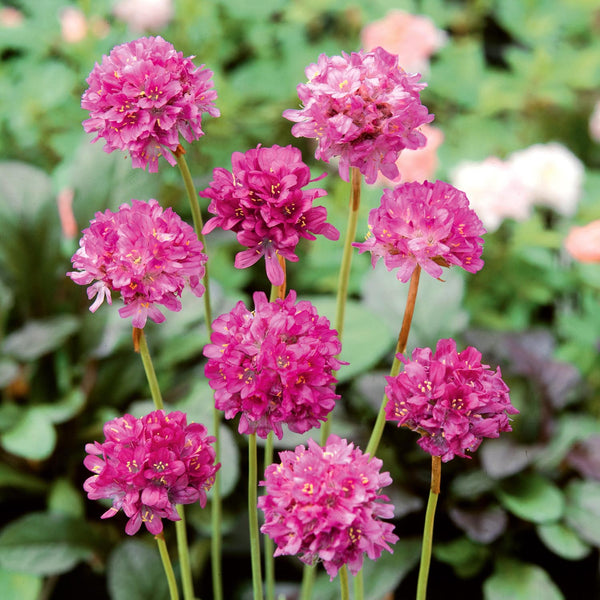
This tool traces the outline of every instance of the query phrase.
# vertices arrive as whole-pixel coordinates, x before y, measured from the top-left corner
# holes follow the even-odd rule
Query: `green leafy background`
[[[574,599],[599,597],[600,499],[600,264],[578,264],[567,257],[562,242],[570,227],[600,218],[600,144],[589,137],[588,118],[600,95],[600,11],[597,0],[262,0],[175,1],[175,19],[158,33],[213,71],[222,118],[205,120],[206,137],[185,149],[199,190],[209,183],[213,167],[230,165],[230,153],[261,145],[297,144],[315,175],[328,170],[326,203],[330,221],[343,230],[349,190],[330,166],[314,161],[311,141],[293,138],[281,111],[298,105],[296,87],[319,54],[359,50],[361,28],[395,8],[429,16],[449,39],[433,58],[422,98],[444,134],[437,177],[444,179],[461,160],[481,160],[490,155],[503,156],[532,144],[556,141],[568,147],[585,165],[585,184],[576,215],[569,218],[536,210],[526,222],[506,221],[485,239],[485,268],[475,276],[450,271],[444,282],[422,281],[409,345],[434,345],[437,338],[454,336],[461,345],[476,344],[489,364],[500,365],[519,411],[512,435],[484,442],[472,459],[444,464],[430,581],[430,597],[460,596],[469,600]],[[19,27],[0,26],[0,585],[2,600],[125,599],[168,597],[152,536],[126,537],[122,517],[99,521],[105,507],[84,497],[84,443],[102,439],[102,423],[126,411],[139,415],[151,410],[143,369],[131,346],[130,327],[107,305],[91,316],[84,291],[65,277],[78,242],[62,236],[56,205],[57,193],[71,187],[77,224],[83,229],[96,212],[136,198],[155,198],[191,221],[179,174],[164,163],[156,175],[132,169],[122,154],[107,154],[82,131],[80,100],[89,70],[115,45],[139,36],[114,17],[110,0],[10,0],[25,18]],[[335,411],[335,430],[364,446],[380,402],[407,289],[384,269],[372,269],[366,256],[354,256],[343,358],[351,364],[340,371],[342,400]],[[430,464],[409,432],[387,427],[378,453],[395,480],[388,492],[396,507],[396,533],[401,537],[393,553],[365,566],[367,599],[413,597]],[[168,408],[186,410],[192,419],[211,423],[212,395],[203,375],[202,347],[208,341],[200,300],[185,296],[183,311],[146,328]],[[250,579],[245,503],[245,445],[232,423],[223,424],[224,567],[228,599],[248,598]],[[301,260],[289,269],[290,284],[302,298],[311,298],[323,314],[332,316],[341,246],[320,240],[300,247]],[[237,248],[232,236],[215,233],[211,241],[214,311],[218,315],[268,285],[261,267],[238,272],[231,266]],[[194,574],[202,598],[210,598],[209,511],[194,507],[188,512]],[[81,42],[67,44],[61,36],[59,15],[66,6],[81,8],[91,28]],[[302,569],[296,559],[280,558],[276,564],[280,592],[292,598],[297,591]],[[364,189],[358,237],[365,235],[367,211],[379,203],[380,188]],[[338,598],[338,587],[322,573],[315,584],[318,599]],[[308,436],[286,435],[279,447],[292,447]],[[175,543],[167,527],[167,544]]]

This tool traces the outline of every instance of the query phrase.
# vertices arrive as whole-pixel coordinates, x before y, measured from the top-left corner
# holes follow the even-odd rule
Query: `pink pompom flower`
[[[303,433],[325,421],[337,398],[334,387],[337,382],[334,373],[345,363],[335,358],[341,352],[341,344],[337,335],[326,318],[318,315],[314,306],[308,300],[296,303],[296,293],[292,289],[285,299],[268,302],[265,293],[257,292],[253,295],[255,311],[248,310],[240,300],[230,313],[218,317],[214,322],[211,343],[205,346],[204,355],[209,359],[205,368],[205,374],[215,392],[215,407],[225,412],[225,418],[232,419],[240,412],[239,433],[255,433],[263,439],[273,430],[280,440],[283,434],[282,424],[287,424],[290,431]]]
[[[235,259],[235,267],[240,268],[251,266],[264,256],[268,278],[273,285],[281,285],[284,280],[284,273],[276,255],[294,262],[299,260],[294,250],[301,238],[314,240],[316,234],[324,235],[327,239],[336,240],[340,237],[338,230],[326,221],[327,215],[326,209],[321,206],[313,207],[314,200],[325,195],[326,191],[320,188],[303,189],[310,183],[323,177],[311,180],[309,167],[303,162],[300,150],[291,146],[284,147],[276,146],[267,148],[259,146],[255,149],[250,149],[245,153],[235,152],[232,156],[232,171],[217,167],[213,173],[213,180],[207,189],[200,192],[200,196],[212,199],[207,210],[215,216],[208,220],[203,229],[205,235],[218,227],[234,231],[240,244],[247,246],[247,250],[238,253]]]
[[[267,467],[262,485],[266,487],[266,494],[258,498],[258,507],[264,511],[265,519],[260,531],[271,537],[277,546],[274,555],[298,555],[302,562],[310,565],[321,560],[331,580],[345,564],[354,576],[362,569],[365,552],[372,561],[378,559],[383,550],[392,551],[389,545],[398,541],[393,524],[380,520],[393,518],[393,505],[386,502],[389,498],[381,493],[381,489],[392,482],[388,472],[381,473],[382,461],[365,454],[358,448],[335,435],[330,435],[323,449],[313,439],[308,439],[308,447],[300,445],[293,451],[279,452],[281,463]]]
[[[408,281],[417,265],[437,279],[442,275],[442,267],[457,265],[472,273],[481,269],[484,263],[481,258],[483,241],[480,236],[486,231],[477,215],[469,206],[469,201],[463,192],[442,181],[426,182],[409,182],[384,190],[380,206],[370,211],[368,221],[369,231],[365,242],[352,244],[362,252],[371,251],[373,267],[381,257],[388,270],[398,269],[397,278],[403,282]]]
[[[339,174],[348,182],[350,166],[358,168],[368,183],[375,183],[379,170],[386,178],[395,179],[398,175],[396,164],[399,154],[405,148],[413,149],[425,146],[426,138],[417,130],[421,125],[431,122],[434,118],[420,102],[420,92],[427,84],[419,82],[420,75],[407,73],[398,64],[398,57],[379,47],[369,52],[362,51],[330,57],[322,54],[316,63],[305,69],[309,81],[296,87],[303,108],[285,110],[282,115],[295,123],[291,133],[297,137],[315,138],[318,142],[315,157],[328,163],[332,157],[340,157]]]
[[[418,442],[422,449],[434,456],[440,456],[444,463],[457,456],[469,457],[467,453],[477,450],[484,437],[495,438],[502,432],[511,432],[509,415],[519,413],[510,402],[508,387],[503,380],[499,366],[494,373],[487,365],[481,363],[481,353],[471,346],[458,353],[454,339],[438,340],[435,352],[428,348],[415,348],[410,360],[402,355],[397,355],[404,365],[403,371],[396,376],[387,376],[386,394],[389,400],[385,408],[386,418],[421,434]]]
[[[151,172],[158,172],[158,157],[163,156],[173,166],[177,162],[172,153],[179,147],[180,135],[189,143],[203,136],[202,112],[217,117],[221,114],[214,104],[217,97],[212,81],[212,72],[203,65],[197,68],[190,57],[186,58],[161,36],[142,38],[114,47],[108,56],[104,56],[101,64],[96,63],[87,80],[89,87],[82,96],[81,106],[91,114],[83,123],[84,131],[97,133],[94,142],[101,138],[105,140],[104,150],[109,153],[115,150],[122,150],[130,153],[133,168],[147,168]]]
[[[85,481],[83,486],[90,499],[112,499],[112,507],[103,514],[102,518],[113,517],[121,508],[129,519],[124,531],[131,536],[138,531],[143,523],[149,532],[157,536],[163,529],[162,518],[176,521],[180,519],[175,505],[199,502],[203,508],[206,504],[207,498],[206,493],[211,487],[220,464],[215,464],[216,455],[213,445],[215,438],[208,435],[204,425],[197,423],[187,423],[186,415],[178,411],[167,414],[161,409],[139,419],[127,414],[104,424],[105,442],[87,444],[85,448],[87,455],[83,464],[95,474]]]
[[[122,318],[132,317],[132,327],[143,328],[148,318],[158,323],[164,321],[165,317],[156,305],[161,305],[172,311],[181,311],[180,297],[185,285],[189,284],[192,291],[199,298],[205,290],[201,280],[205,272],[206,255],[202,253],[203,247],[191,226],[185,222],[170,208],[163,210],[155,199],[146,202],[133,199],[132,205],[122,204],[117,212],[107,210],[103,213],[98,212],[83,233],[78,249],[72,257],[73,271],[66,274],[78,285],[88,285],[87,294],[89,299],[96,298],[89,310],[95,312],[104,300],[112,304],[111,292],[119,292],[125,305],[118,310]]]

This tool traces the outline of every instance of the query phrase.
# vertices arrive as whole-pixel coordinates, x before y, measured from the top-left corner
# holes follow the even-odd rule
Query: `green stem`
[[[364,600],[364,587],[363,572],[361,568],[354,578],[353,586],[354,588],[354,600]]]
[[[204,249],[204,253],[207,254],[206,242],[202,232],[203,224],[202,216],[197,194],[189,168],[185,159],[185,151],[180,145],[174,154],[183,179],[190,204],[194,226],[198,239],[202,242]],[[209,334],[211,333],[212,317],[211,311],[208,266],[205,264],[205,274],[203,278],[203,282],[205,289],[203,296],[204,300],[206,322]]]
[[[179,600],[179,597],[177,585],[172,565],[165,542],[163,532],[155,536],[157,542],[162,563],[167,578],[170,596],[170,600]]]
[[[194,600],[194,596],[192,575],[187,537],[184,508],[184,505],[178,505],[177,510],[181,520],[175,522],[177,538],[177,543],[180,565],[180,571],[182,579],[183,591],[184,600]]]
[[[157,410],[164,410],[164,405],[158,382],[149,351],[145,334],[143,329],[135,328],[133,330],[134,346],[140,354],[143,364],[153,401]]]
[[[347,224],[342,257],[338,280],[338,285],[336,301],[336,306],[335,329],[337,330],[340,341],[342,341],[344,326],[349,282],[353,252],[353,242],[355,241],[361,197],[361,187],[362,177],[358,168],[352,166],[351,171],[351,191]],[[331,430],[331,415],[323,425],[321,433],[321,445],[324,446]]]
[[[426,600],[427,585],[430,566],[433,540],[433,533],[435,512],[438,498],[440,493],[441,475],[441,458],[438,456],[432,456],[431,484],[425,519],[420,565],[417,588],[417,600]]]
[[[299,600],[311,600],[313,587],[315,578],[315,565],[305,565],[303,569],[303,576],[301,586],[301,591]]]
[[[252,575],[253,585],[253,600],[263,600],[262,578],[260,554],[260,545],[258,521],[257,496],[257,451],[256,432],[248,435],[249,445],[248,488],[248,504],[251,558]]]
[[[340,586],[341,600],[349,600],[350,597],[349,592],[349,586],[347,569],[346,565],[343,565],[339,572]]]
[[[221,559],[222,547],[222,507],[220,490],[221,486],[221,474],[219,470],[215,475],[214,483],[212,489],[211,512],[211,526],[212,530],[211,545],[211,564],[213,584],[213,592],[214,600],[223,600]],[[208,254],[205,237],[202,232],[203,226],[203,220],[197,194],[185,156],[185,149],[180,145],[174,153],[181,174],[183,179],[190,205],[194,227],[198,239],[202,242],[205,254]],[[212,312],[211,307],[208,263],[206,264],[203,280],[205,291],[203,295],[205,312],[205,318],[208,336],[210,337],[212,332]],[[215,441],[214,446],[217,463],[220,459],[220,434],[221,412],[214,407],[213,412],[213,420]]]
[[[275,576],[274,559],[273,555],[274,551],[274,545],[272,540],[268,535],[264,535],[264,552],[266,591],[266,600],[275,600]],[[273,460],[273,431],[270,431],[267,437],[264,453],[264,467],[265,471],[268,466],[272,464]]]
[[[394,358],[389,376],[395,377],[399,372],[401,364],[397,354],[403,354],[406,350],[407,343],[415,306],[419,282],[421,267],[417,265],[412,275],[409,286],[409,290],[404,313],[403,320],[396,347],[394,354]],[[369,442],[365,451],[372,457],[375,455],[382,436],[386,420],[385,409],[389,398],[384,394],[380,408]]]

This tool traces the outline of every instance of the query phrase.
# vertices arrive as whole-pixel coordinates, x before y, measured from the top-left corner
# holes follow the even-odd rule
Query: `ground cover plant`
[[[0,589],[6,599],[267,598],[435,598],[453,588],[469,599],[596,597],[600,592],[600,311],[600,11],[592,0],[284,1],[107,1],[13,0],[0,7],[0,426]]]

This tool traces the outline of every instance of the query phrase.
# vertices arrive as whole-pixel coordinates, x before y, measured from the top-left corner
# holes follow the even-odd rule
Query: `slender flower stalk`
[[[155,536],[164,570],[168,583],[170,598],[170,600],[179,600],[179,594],[174,572],[166,544],[164,539],[164,535],[162,532]]]
[[[440,493],[441,479],[441,456],[432,456],[431,471],[431,483],[429,496],[426,513],[422,543],[422,547],[416,597],[419,600],[425,600],[432,551],[434,520],[437,501]]]
[[[220,473],[217,473],[213,487],[213,495],[211,501],[211,563],[213,586],[213,593],[215,600],[223,600],[221,560],[222,548],[222,506],[220,492]],[[203,226],[203,220],[196,190],[185,156],[185,150],[180,144],[174,153],[176,161],[183,179],[190,205],[195,231],[204,248],[204,252],[207,253],[205,237],[202,232]],[[210,289],[208,263],[206,264],[203,280],[205,290],[204,297],[205,320],[209,338],[212,333],[212,312],[210,298]],[[220,434],[221,412],[213,407],[213,423],[215,442],[216,460],[220,461]]]
[[[339,570],[340,588],[341,600],[350,600],[348,576],[346,564]]]
[[[184,506],[178,504],[177,509],[180,520],[175,522],[180,569],[182,580],[183,592],[184,600],[195,600],[188,542],[187,535]]]
[[[154,404],[157,410],[162,410],[164,407],[162,396],[155,371],[149,350],[145,334],[143,329],[134,327],[133,331],[134,349],[140,354],[144,368]]]
[[[251,556],[251,562],[253,586],[253,599],[263,600],[263,587],[261,567],[260,546],[257,506],[258,497],[257,490],[258,483],[257,472],[257,451],[256,432],[248,435],[249,445],[248,490],[248,506]]]
[[[394,358],[390,372],[390,376],[396,376],[399,372],[401,363],[398,357],[399,354],[403,354],[406,350],[407,343],[415,307],[421,269],[417,264],[411,276],[406,304],[402,324],[394,354]],[[380,409],[367,447],[366,452],[373,456],[376,452],[382,436],[386,420],[386,414],[385,409],[389,400],[387,394],[384,394]]]

